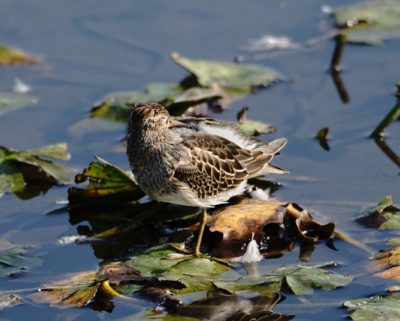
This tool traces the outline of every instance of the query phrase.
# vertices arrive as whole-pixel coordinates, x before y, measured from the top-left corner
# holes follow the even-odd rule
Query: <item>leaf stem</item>
[[[346,234],[335,229],[334,234],[334,236],[340,240],[344,241],[364,251],[369,255],[373,255],[375,252],[374,250],[363,243],[359,241],[352,238]],[[300,217],[300,211],[295,208],[290,202],[286,207],[288,214],[289,214],[296,218]]]
[[[400,84],[397,84],[397,91],[396,96],[398,97],[396,105],[392,108],[389,112],[378,125],[375,129],[370,135],[370,138],[376,138],[382,135],[386,128],[394,121],[400,117]]]

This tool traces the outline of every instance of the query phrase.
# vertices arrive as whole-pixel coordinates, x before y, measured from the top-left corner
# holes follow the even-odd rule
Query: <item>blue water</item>
[[[188,1],[100,1],[0,0],[0,43],[20,48],[43,58],[43,64],[29,67],[6,67],[0,69],[0,89],[11,88],[16,76],[34,88],[31,94],[40,100],[37,104],[0,117],[0,145],[22,149],[34,148],[62,141],[67,142],[72,156],[67,165],[80,172],[96,154],[123,168],[128,168],[126,156],[117,147],[124,134],[124,125],[95,121],[88,127],[77,126],[79,122],[87,117],[91,106],[110,92],[124,90],[139,90],[153,82],[178,82],[187,74],[169,58],[172,50],[192,58],[231,60],[239,55],[250,62],[273,67],[287,76],[287,81],[233,103],[219,118],[233,121],[243,104],[250,107],[249,118],[260,119],[274,124],[278,129],[269,139],[285,135],[289,142],[276,164],[290,170],[290,174],[279,179],[283,186],[275,195],[281,199],[300,203],[318,213],[323,220],[337,222],[340,229],[358,239],[381,240],[388,237],[360,227],[352,220],[363,206],[377,202],[383,195],[392,194],[395,201],[400,202],[399,168],[367,136],[395,103],[394,84],[399,80],[398,65],[399,40],[393,40],[376,47],[346,46],[342,60],[345,69],[342,78],[350,98],[348,105],[342,103],[327,69],[334,46],[334,41],[323,41],[311,48],[284,53],[256,62],[254,56],[239,50],[249,39],[268,34],[289,36],[299,43],[317,35],[320,29],[331,24],[320,10],[320,6],[354,2],[309,0],[287,1],[243,1],[231,0],[194,2]],[[44,195],[23,202],[10,193],[0,199],[0,231],[3,239],[18,244],[31,244],[35,247],[32,253],[43,258],[43,265],[34,268],[18,279],[0,278],[0,290],[37,288],[68,273],[97,269],[101,259],[96,257],[90,245],[59,245],[56,240],[63,236],[76,234],[77,225],[71,225],[67,214],[45,216],[67,198],[67,187],[54,187]],[[0,311],[0,320],[114,320],[140,311],[140,307],[116,300],[113,313],[97,312],[87,309],[64,309],[34,304],[26,298],[23,305]],[[318,247],[311,261],[337,260],[347,264],[347,271],[354,271],[368,259],[366,255],[339,242],[339,252],[328,251],[324,246]],[[387,284],[381,280],[367,282],[357,280],[352,287],[320,295],[318,302],[325,302],[338,297],[355,298],[383,290]],[[319,320],[322,314],[325,320],[341,320],[346,311],[333,307],[329,310],[307,309],[291,311],[292,304],[300,303],[295,297],[290,297],[276,309],[298,315],[297,320]],[[389,127],[386,143],[396,152],[400,153],[400,124],[396,122]],[[323,150],[313,138],[322,126],[330,129],[330,152]],[[273,263],[296,262],[297,251]],[[377,249],[382,248],[382,243],[371,243]]]

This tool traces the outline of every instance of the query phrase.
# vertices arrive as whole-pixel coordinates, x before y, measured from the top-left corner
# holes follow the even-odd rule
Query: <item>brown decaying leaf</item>
[[[273,200],[267,202],[265,201],[253,199],[243,199],[237,204],[225,208],[210,219],[208,225],[211,232],[222,232],[224,240],[231,239],[245,239],[251,237],[252,233],[258,235],[261,231],[264,225],[271,223],[280,224],[283,220],[283,215],[285,211],[284,202]]]
[[[44,287],[38,292],[29,296],[35,303],[45,303],[53,305],[63,305],[77,307],[84,307],[101,295],[102,299],[107,298],[107,300],[101,300],[104,304],[103,308],[97,304],[95,309],[103,310],[107,310],[111,307],[109,303],[112,297],[119,294],[113,290],[109,291],[109,284],[118,285],[133,280],[131,279],[140,278],[137,271],[121,262],[115,262],[102,266],[98,272],[90,271],[74,274],[66,279],[55,282]]]
[[[206,233],[205,239],[207,244],[207,238],[212,247],[211,254],[217,257],[230,258],[243,255],[245,250],[243,245],[248,243],[252,238],[254,232],[254,239],[260,244],[262,241],[267,248],[266,256],[277,256],[281,255],[285,252],[292,250],[296,242],[300,242],[301,252],[301,260],[307,261],[316,245],[319,240],[330,240],[335,230],[335,226],[332,222],[324,225],[315,222],[308,212],[296,204],[288,203],[277,200],[270,200],[266,201],[254,199],[242,199],[237,203],[224,208],[209,219],[208,226],[211,235]],[[221,235],[220,239],[216,240],[215,234]],[[295,207],[301,210],[295,210]]]
[[[373,269],[384,270],[376,274],[379,277],[390,279],[400,280],[400,247],[395,247],[390,249],[381,251],[377,253],[374,257],[373,265]]]

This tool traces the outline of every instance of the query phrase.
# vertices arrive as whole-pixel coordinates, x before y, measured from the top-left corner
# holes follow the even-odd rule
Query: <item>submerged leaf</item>
[[[0,66],[5,65],[18,65],[35,64],[39,62],[39,60],[35,57],[30,56],[22,51],[17,49],[3,46],[0,45]]]
[[[116,203],[125,199],[125,201],[138,199],[143,195],[131,177],[126,174],[123,170],[96,156],[96,161],[90,163],[88,168],[84,169],[82,173],[77,175],[75,178],[76,183],[82,183],[89,180],[88,186],[84,189],[71,187],[68,191],[68,198],[70,203],[74,203],[88,201],[110,201]]]
[[[353,43],[376,44],[380,44],[387,39],[400,37],[400,3],[396,0],[376,0],[363,3],[338,7],[334,9],[333,13],[335,18],[336,24],[346,34],[346,40]]]
[[[254,65],[229,63],[225,62],[201,60],[193,60],[182,56],[175,52],[171,54],[175,62],[196,76],[197,79],[200,84],[205,87],[212,87],[215,83],[225,89],[232,90],[239,94],[243,94],[250,93],[254,88],[261,87],[265,87],[277,81],[282,80],[282,76],[275,71]]]
[[[357,218],[357,221],[367,227],[373,228],[386,229],[396,229],[400,228],[400,205],[393,204],[391,195],[387,195],[381,199],[379,203],[375,206],[370,207],[364,210],[361,217]]]
[[[372,320],[377,321],[400,320],[400,295],[398,292],[381,295],[378,295],[366,298],[348,301],[344,302],[344,306],[348,308],[351,318],[356,321],[368,321]]]
[[[34,97],[18,93],[8,92],[0,92],[0,116],[2,116],[7,113],[13,111],[24,108],[25,107],[34,104],[38,100]]]
[[[25,271],[29,268],[37,266],[41,264],[42,260],[37,257],[31,257],[26,255],[26,252],[29,247],[7,245],[3,245],[4,248],[0,249],[0,275],[8,275],[13,273],[17,273],[21,271]]]
[[[223,289],[231,293],[239,293],[245,291],[255,291],[265,295],[279,291],[284,291],[287,286],[289,291],[297,295],[312,294],[314,289],[332,290],[336,288],[345,286],[352,281],[352,276],[336,273],[323,268],[335,265],[331,263],[311,265],[286,265],[261,275],[255,275],[245,276],[233,281],[222,281],[218,280],[215,284],[218,288]]]
[[[0,292],[0,311],[5,308],[7,308],[12,307],[17,305],[22,304],[22,301],[18,296],[10,294],[4,294]]]

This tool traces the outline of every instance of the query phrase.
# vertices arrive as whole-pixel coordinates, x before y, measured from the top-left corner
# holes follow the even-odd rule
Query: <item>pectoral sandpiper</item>
[[[137,105],[132,108],[129,119],[127,152],[132,171],[139,186],[149,196],[158,201],[190,206],[198,206],[203,208],[203,213],[201,226],[195,249],[195,255],[199,256],[202,236],[207,220],[206,208],[212,207],[226,202],[232,197],[244,192],[246,185],[247,179],[271,173],[285,173],[286,171],[270,163],[273,158],[285,145],[287,141],[284,137],[268,143],[243,134],[237,126],[233,124],[206,118],[175,118],[170,116],[166,108],[156,103]]]

